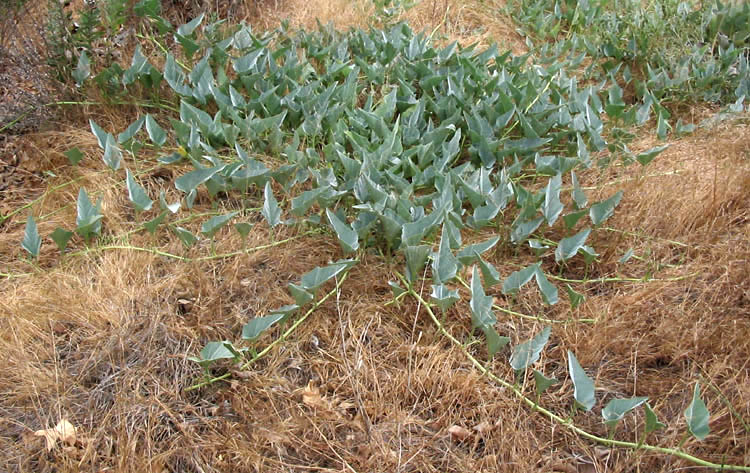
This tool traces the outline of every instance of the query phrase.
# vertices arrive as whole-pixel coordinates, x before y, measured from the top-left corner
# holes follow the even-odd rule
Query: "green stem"
[[[513,393],[523,403],[533,410],[538,412],[578,435],[603,445],[623,447],[634,449],[641,449],[674,456],[707,468],[726,470],[750,471],[750,466],[728,465],[719,465],[694,456],[674,448],[666,448],[643,443],[639,444],[632,442],[622,441],[601,437],[584,430],[574,424],[569,419],[565,419],[539,405],[524,395],[520,388],[502,379],[493,373],[463,347],[460,341],[450,334],[440,322],[429,304],[414,289],[407,290],[417,301],[421,303],[440,332],[459,348],[480,373]]]
[[[261,351],[256,354],[240,367],[241,370],[245,370],[255,362],[267,354],[278,344],[285,340],[314,312],[329,298],[336,294],[348,276],[349,270],[347,270],[337,282],[335,287],[318,301],[314,303],[312,307],[302,316],[293,323],[287,330],[283,332],[281,336],[273,341]],[[224,380],[232,376],[232,372],[227,373],[193,385],[187,388],[186,391],[190,391],[201,388],[219,381]]]

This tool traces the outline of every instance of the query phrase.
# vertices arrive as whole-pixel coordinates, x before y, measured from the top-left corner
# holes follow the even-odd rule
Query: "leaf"
[[[41,245],[41,238],[38,232],[37,226],[33,216],[29,214],[26,225],[24,235],[22,242],[22,248],[28,252],[33,258],[38,258]]]
[[[145,120],[146,129],[150,139],[155,144],[160,147],[166,143],[167,135],[166,133],[155,120],[150,114],[147,114]]]
[[[233,218],[240,212],[236,211],[221,215],[219,215],[212,217],[201,225],[201,232],[209,238],[213,238],[216,232],[224,226]]]
[[[470,307],[472,312],[472,327],[483,329],[486,327],[491,327],[496,323],[496,318],[492,310],[493,298],[486,295],[480,279],[478,267],[474,266],[472,270]]]
[[[340,220],[336,215],[328,209],[326,209],[326,214],[331,225],[334,229],[341,245],[345,253],[354,252],[359,248],[359,237],[356,231],[355,231],[346,223]]]
[[[138,211],[146,211],[151,209],[153,202],[148,196],[144,188],[135,181],[130,171],[126,169],[126,185],[128,192],[129,199],[135,206]]]
[[[421,276],[422,271],[430,253],[430,247],[427,245],[419,245],[415,246],[409,246],[405,248],[406,266],[406,278],[411,284]]]
[[[262,317],[256,317],[242,327],[242,338],[245,340],[254,341],[264,332],[276,323],[286,316],[284,313],[275,313],[270,315]]]
[[[573,185],[573,189],[572,194],[574,203],[579,210],[585,208],[588,202],[585,193],[580,184],[574,171],[571,171],[571,177]]]
[[[120,167],[122,156],[121,150],[118,146],[114,137],[108,133],[103,156],[103,160],[106,165],[113,170],[117,171]]]
[[[185,247],[188,248],[192,247],[198,240],[198,239],[193,233],[186,229],[182,227],[176,226],[173,230]]]
[[[106,145],[109,133],[102,129],[94,120],[90,119],[89,122],[91,129],[93,133],[96,137],[98,142],[99,147],[104,150]]]
[[[160,207],[164,210],[169,210],[173,214],[177,213],[182,205],[179,200],[172,204],[168,204],[166,200],[166,196],[164,191],[162,190],[159,195]]]
[[[92,204],[84,187],[79,190],[77,202],[76,232],[87,240],[90,234],[99,234],[101,227],[101,220],[103,217],[100,212],[101,199],[98,201],[96,207]]]
[[[441,284],[450,281],[456,276],[458,267],[458,262],[451,250],[450,245],[450,239],[447,233],[446,224],[444,224],[442,230],[438,252],[433,254],[432,273],[433,279],[437,284]]]
[[[347,265],[342,263],[337,263],[322,267],[317,267],[305,274],[301,278],[301,287],[309,291],[316,291],[322,284],[335,277],[343,271],[347,269]]]
[[[537,264],[537,268],[534,274],[537,285],[541,292],[543,297],[544,302],[549,305],[555,305],[559,300],[558,291],[556,287],[552,284],[551,284],[546,276],[539,266]]]
[[[406,289],[402,288],[397,282],[393,281],[389,281],[388,284],[392,291],[394,298],[398,297],[406,292]]]
[[[65,250],[69,241],[72,237],[74,233],[60,227],[57,227],[50,236],[55,243],[58,247],[61,253],[64,253]]]
[[[493,358],[496,353],[507,345],[510,341],[510,337],[500,336],[498,334],[494,327],[490,325],[482,326],[482,330],[487,340],[488,348],[488,355],[490,359]]]
[[[499,273],[497,270],[491,263],[487,262],[480,257],[478,257],[479,266],[484,280],[485,286],[490,287],[498,284],[501,282]]]
[[[656,156],[665,150],[671,145],[666,144],[665,145],[654,147],[644,152],[640,153],[636,156],[636,160],[642,165],[646,165],[652,161]]]
[[[539,359],[541,352],[548,342],[552,327],[546,326],[542,331],[531,339],[514,347],[510,359],[511,367],[516,371],[525,370]]]
[[[75,79],[77,86],[81,86],[90,75],[91,71],[90,65],[90,61],[85,51],[82,51],[79,57],[76,69],[72,73],[72,77]]]
[[[465,247],[457,253],[457,258],[463,265],[467,265],[471,264],[477,260],[477,254],[481,255],[496,245],[499,241],[499,237],[493,237],[485,241],[475,244],[469,245]]]
[[[648,400],[648,397],[632,397],[634,398],[622,399],[613,399],[609,401],[602,411],[602,415],[606,424],[610,429],[614,429],[619,421],[623,418],[626,413],[636,408],[644,403]]]
[[[595,403],[595,390],[593,381],[585,372],[572,352],[568,349],[568,366],[572,381],[574,385],[574,397],[576,402],[587,411],[591,410]]]
[[[533,373],[535,383],[535,388],[537,396],[539,396],[551,386],[559,382],[555,377],[548,378],[543,374],[535,369],[534,368]]]
[[[514,244],[518,244],[522,242],[538,228],[545,219],[546,218],[542,216],[540,216],[535,219],[518,223],[514,222],[511,232],[511,240]]]
[[[555,259],[558,263],[566,261],[576,255],[579,249],[583,246],[591,231],[591,228],[586,228],[573,236],[565,238],[559,241],[558,245],[555,252]]]
[[[577,224],[580,219],[588,213],[587,209],[582,209],[563,216],[563,220],[567,229],[571,229]]]
[[[273,228],[280,223],[281,211],[272,191],[270,181],[267,181],[264,190],[264,202],[261,213],[268,223],[269,227]]]
[[[68,159],[71,164],[75,166],[80,162],[84,155],[78,147],[75,147],[68,150],[63,153]]]
[[[314,297],[314,295],[302,287],[292,283],[289,283],[288,288],[290,293],[295,300],[295,304],[300,307],[312,301]]]
[[[191,35],[204,19],[205,13],[201,13],[201,14],[189,22],[178,27],[177,32],[180,36],[187,36]]]
[[[645,422],[644,437],[650,433],[663,428],[667,426],[660,422],[651,407],[647,402],[645,405]]]
[[[690,433],[699,440],[704,440],[710,432],[709,421],[710,415],[704,402],[700,396],[700,383],[696,382],[692,400],[688,407],[684,413]]]
[[[142,126],[145,120],[145,117],[140,117],[129,125],[127,129],[118,135],[117,139],[118,143],[122,144],[132,139],[138,132]]]
[[[197,169],[177,178],[174,184],[177,189],[183,192],[188,193],[194,190],[201,184],[209,180],[214,175],[226,166],[222,164],[211,168],[203,169]]]
[[[239,222],[234,224],[234,227],[238,233],[239,233],[242,240],[246,240],[249,234],[249,233],[253,226],[254,225],[246,222]]]
[[[204,362],[211,362],[222,359],[234,359],[236,356],[236,351],[231,350],[227,345],[231,345],[231,343],[227,341],[215,341],[213,342],[208,342],[200,353],[200,359]]]
[[[566,289],[568,296],[571,308],[574,309],[580,305],[585,299],[584,295],[577,292],[568,284],[566,284]]]
[[[606,220],[613,215],[614,209],[619,203],[623,195],[623,191],[619,191],[615,194],[606,200],[591,206],[589,213],[591,220],[594,225],[598,225]]]
[[[503,294],[516,294],[535,274],[538,268],[538,264],[532,264],[522,269],[514,272],[505,279],[502,289]]]
[[[53,450],[59,440],[60,441],[69,445],[74,445],[77,440],[77,435],[76,428],[67,419],[63,419],[53,428],[34,431],[34,436],[39,436],[44,438],[46,442],[46,447],[48,452]]]
[[[626,252],[618,261],[620,263],[625,263],[631,259],[634,253],[634,252],[633,248],[629,248]]]
[[[149,233],[153,235],[158,227],[163,221],[167,215],[167,211],[165,209],[154,218],[148,221],[143,224]]]
[[[442,284],[433,284],[432,286],[431,301],[440,308],[443,313],[460,299],[458,290],[450,290]]]
[[[545,190],[545,200],[543,206],[543,214],[548,223],[551,227],[555,222],[564,208],[559,198],[562,184],[561,174],[558,174],[549,180]]]

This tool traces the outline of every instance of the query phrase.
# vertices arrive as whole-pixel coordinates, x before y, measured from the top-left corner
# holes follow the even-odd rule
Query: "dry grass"
[[[52,171],[43,188],[32,186],[1,195],[3,213],[32,202],[42,235],[75,221],[75,195],[80,185],[103,200],[105,240],[190,257],[190,262],[133,250],[87,250],[78,239],[63,261],[48,238],[37,268],[22,259],[20,245],[27,210],[16,215],[0,230],[0,267],[3,273],[28,275],[0,280],[0,361],[6,369],[0,383],[0,470],[17,472],[114,471],[277,471],[562,472],[699,471],[688,463],[665,456],[596,446],[522,407],[514,397],[473,368],[460,349],[441,336],[415,300],[392,304],[388,282],[394,269],[380,258],[366,252],[337,295],[323,304],[286,342],[227,382],[192,391],[186,389],[201,378],[200,369],[185,357],[196,354],[207,340],[237,340],[241,326],[252,317],[291,301],[285,287],[306,271],[342,256],[334,238],[288,228],[274,238],[297,237],[278,246],[232,257],[197,261],[211,252],[205,244],[185,252],[178,241],[161,230],[156,237],[128,233],[136,222],[119,179],[104,168],[84,117],[69,117],[70,128],[24,136],[25,146],[35,151],[34,172]],[[563,303],[547,308],[533,289],[513,301],[494,293],[501,307],[558,320],[538,368],[565,381],[543,396],[542,404],[562,416],[569,411],[573,388],[566,375],[565,351],[571,349],[596,381],[598,407],[614,396],[646,395],[668,428],[648,440],[663,446],[678,446],[685,430],[682,414],[698,379],[712,417],[712,434],[702,444],[690,439],[683,448],[692,454],[719,463],[750,465],[750,128],[739,120],[681,139],[647,168],[614,166],[605,172],[585,174],[585,185],[600,186],[599,198],[623,188],[625,197],[609,225],[619,231],[598,231],[590,243],[603,255],[588,276],[654,276],[652,282],[572,283],[588,300],[574,313]],[[485,23],[472,1],[450,8],[453,23],[441,22],[448,38],[484,42],[504,27]],[[358,26],[360,19],[335,2],[290,2],[268,7],[270,16],[293,11],[292,24],[310,26],[313,12],[344,26]],[[66,418],[78,428],[78,442],[48,451],[34,431],[51,427]],[[498,330],[518,343],[539,330],[543,324],[498,312]],[[467,291],[463,302],[447,316],[446,328],[460,340],[471,341]],[[504,277],[527,261],[506,244],[491,256]],[[407,14],[417,29],[437,26],[428,1]],[[256,222],[246,245],[251,248],[270,242],[271,234],[255,212],[247,217]],[[171,170],[146,172],[140,179],[153,192],[172,183]],[[576,415],[576,424],[600,435],[606,435],[597,406],[593,413]],[[217,254],[241,250],[240,239],[227,228],[217,237]],[[644,420],[630,415],[620,426],[616,438],[633,441]],[[94,117],[104,128],[123,129],[127,119],[105,110]],[[88,155],[79,168],[70,168],[61,152],[76,145]],[[513,379],[503,351],[490,366],[500,377]],[[564,278],[583,279],[586,269],[575,261],[561,273]],[[469,430],[464,442],[448,431],[455,425]],[[472,37],[473,21],[485,26],[488,36]],[[617,261],[629,247],[638,258],[623,265]],[[259,340],[262,347],[280,334],[277,328]],[[209,201],[200,198],[195,212],[210,211]],[[472,344],[469,352],[484,359],[482,344]],[[631,148],[649,149],[651,138],[645,138]],[[223,200],[220,206],[237,209],[237,201]],[[213,374],[235,368],[219,364]],[[594,324],[572,320],[593,317]],[[197,229],[197,219],[183,224]]]

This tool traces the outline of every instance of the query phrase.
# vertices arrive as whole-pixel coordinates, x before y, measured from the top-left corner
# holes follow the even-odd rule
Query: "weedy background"
[[[246,371],[235,372],[231,380],[197,390],[185,390],[202,377],[200,368],[185,357],[196,354],[207,340],[236,339],[242,325],[255,315],[291,301],[285,286],[307,271],[342,256],[335,238],[286,228],[274,238],[299,237],[277,248],[221,260],[183,262],[146,252],[78,247],[61,261],[53,244],[45,244],[36,267],[21,257],[25,211],[1,222],[0,267],[5,274],[31,274],[0,280],[0,456],[0,470],[24,472],[99,471],[289,471],[384,471],[463,472],[467,471],[666,472],[699,469],[666,455],[599,447],[521,406],[514,397],[481,375],[436,329],[416,302],[391,303],[392,267],[379,255],[366,253],[336,297],[328,300],[294,335]],[[687,440],[685,451],[716,463],[750,465],[750,130],[746,116],[668,140],[673,145],[647,168],[611,166],[607,171],[590,170],[581,177],[583,185],[598,186],[591,199],[624,190],[624,199],[608,224],[613,230],[599,233],[591,244],[603,254],[587,277],[655,274],[656,281],[573,284],[588,300],[573,313],[564,303],[548,308],[534,290],[520,294],[512,309],[558,320],[593,318],[596,323],[556,323],[538,369],[563,380],[542,397],[542,405],[562,415],[570,411],[572,386],[566,375],[564,351],[571,348],[597,384],[597,400],[620,396],[646,395],[667,428],[652,435],[648,442],[675,448],[684,438],[683,412],[699,379],[711,417],[711,435],[703,442]],[[3,216],[33,202],[35,214],[48,217],[38,225],[43,236],[75,219],[75,195],[70,180],[102,198],[106,229],[113,235],[129,231],[133,216],[125,194],[102,163],[87,121],[90,117],[111,129],[123,130],[139,111],[113,105],[61,110],[51,126],[7,139],[4,163],[12,154],[18,162],[5,170],[16,177],[0,196]],[[165,3],[165,16],[178,25],[202,9],[249,22],[258,28],[274,28],[281,19],[304,29],[332,21],[340,28],[369,26],[374,8],[369,2],[309,0]],[[440,41],[486,45],[493,41],[518,53],[526,47],[498,0],[455,2],[426,0],[398,14],[416,30],[436,31]],[[134,233],[129,244],[194,257],[206,248],[183,251],[178,239]],[[499,313],[498,331],[511,336],[514,344],[541,330],[541,324]],[[36,431],[53,427],[63,418],[75,425],[77,438],[48,450]],[[447,328],[461,340],[472,340],[468,304],[462,303],[447,314]],[[487,257],[504,275],[527,263],[507,243]],[[644,422],[639,413],[622,421],[615,438],[634,441]],[[600,435],[607,434],[598,409],[575,417],[576,424]],[[217,253],[241,249],[241,239],[226,228],[216,240]],[[716,111],[706,105],[684,108],[685,121],[696,122]],[[247,246],[265,244],[272,237],[262,223],[250,232]],[[645,129],[630,147],[639,151],[656,145],[652,130]],[[75,169],[62,153],[75,145],[89,157]],[[170,171],[156,170],[142,181],[155,187],[173,179]],[[489,367],[507,380],[513,377],[502,352]],[[584,266],[574,260],[560,276],[574,279],[584,277]],[[19,17],[19,28],[32,28],[35,16]],[[623,264],[618,261],[630,247],[638,257]],[[261,345],[278,335],[278,328],[262,338]],[[209,202],[198,202],[195,211],[210,210]],[[498,290],[497,303],[511,306]],[[219,364],[214,372],[235,368]],[[470,349],[481,356],[481,343]]]

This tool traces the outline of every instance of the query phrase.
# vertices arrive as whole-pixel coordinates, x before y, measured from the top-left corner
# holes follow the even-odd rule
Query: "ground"
[[[187,250],[167,234],[130,233],[136,224],[126,194],[103,163],[87,122],[92,117],[109,129],[123,130],[134,111],[92,107],[62,112],[52,128],[6,137],[2,159],[7,173],[25,176],[0,186],[0,292],[0,361],[5,370],[0,381],[0,471],[258,471],[457,472],[476,471],[643,472],[699,471],[692,462],[663,453],[601,445],[534,411],[470,362],[467,354],[486,360],[483,344],[469,344],[465,351],[440,332],[420,303],[409,297],[394,303],[389,285],[401,263],[366,250],[338,289],[331,281],[321,291],[332,294],[297,329],[251,366],[215,365],[212,374],[232,373],[228,380],[191,390],[204,379],[200,366],[189,360],[210,340],[235,340],[246,321],[292,300],[285,288],[303,273],[343,256],[334,236],[303,227],[286,227],[272,235],[259,214],[246,243],[226,228],[217,239],[214,258],[206,244]],[[625,197],[612,218],[590,243],[602,254],[587,274],[583,264],[574,262],[558,275],[570,283],[587,300],[574,311],[566,304],[546,307],[535,290],[512,300],[497,290],[489,294],[508,312],[498,313],[497,331],[521,343],[552,321],[552,337],[536,369],[562,380],[541,397],[541,406],[565,418],[570,413],[572,385],[566,372],[566,350],[572,350],[596,384],[598,401],[618,396],[647,396],[666,428],[649,436],[648,444],[681,449],[689,454],[719,464],[750,465],[750,126],[746,115],[708,124],[686,137],[669,137],[670,148],[649,165],[589,170],[580,179],[603,198],[621,189]],[[483,15],[497,4],[470,0],[459,6],[446,2],[423,2],[404,17],[418,30],[434,28],[463,43],[495,41],[519,52],[524,44],[502,16]],[[75,220],[75,196],[81,184],[102,197],[106,240],[89,247],[74,238],[64,259],[47,237],[38,263],[30,262],[21,248],[26,217],[32,208],[43,236]],[[364,25],[363,16],[344,2],[250,2],[238,10],[261,27],[272,27],[286,17],[295,25],[314,27],[315,14],[345,27]],[[698,381],[711,416],[711,434],[702,442],[687,437],[683,415]],[[461,290],[464,301],[446,315],[445,329],[463,344],[473,340],[467,290]],[[510,242],[501,242],[489,259],[505,276],[527,263]],[[574,416],[577,427],[606,438],[599,408]],[[624,418],[614,438],[634,442],[645,421],[640,414]],[[141,177],[147,189],[170,188],[173,168],[162,167]],[[68,420],[76,436],[49,443],[38,431],[53,429],[61,420]],[[504,351],[486,366],[501,379],[514,380]],[[651,131],[643,131],[630,147],[638,152],[659,144]],[[696,124],[717,110],[697,105],[684,116]],[[62,153],[76,145],[88,158],[72,168]],[[261,337],[260,348],[281,337],[280,328]],[[623,264],[620,259],[631,248],[636,257]],[[210,210],[210,203],[198,200],[198,210]],[[418,288],[426,299],[430,286]],[[470,236],[480,242],[491,234]]]

